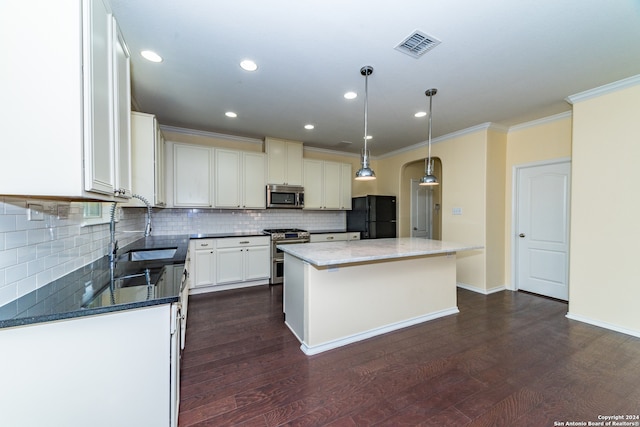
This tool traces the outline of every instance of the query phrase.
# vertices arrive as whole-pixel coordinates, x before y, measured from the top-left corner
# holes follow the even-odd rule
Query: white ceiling
[[[275,137],[302,141],[308,146],[358,153],[362,147],[364,132],[364,79],[359,68],[371,64],[375,71],[369,78],[369,132],[373,137],[369,145],[372,155],[377,156],[427,140],[427,118],[416,119],[413,113],[429,109],[425,89],[438,88],[433,100],[433,138],[488,122],[510,126],[571,110],[565,97],[640,73],[640,0],[405,0],[387,1],[337,0],[109,0],[132,54],[132,94],[140,110],[156,114],[162,125],[254,138]],[[442,41],[418,60],[397,51],[394,47],[416,29]],[[165,59],[161,64],[149,63],[138,54],[142,49],[153,49]],[[260,66],[256,72],[246,72],[239,67],[240,60],[251,57]],[[342,95],[349,90],[358,92],[358,98],[348,102]],[[239,117],[230,120],[223,114],[232,109]],[[302,127],[309,122],[317,126],[310,132]]]

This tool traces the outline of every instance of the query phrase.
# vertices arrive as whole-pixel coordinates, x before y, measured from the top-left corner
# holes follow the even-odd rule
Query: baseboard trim
[[[248,282],[231,284],[221,285],[215,285],[195,287],[189,290],[189,295],[194,295],[227,290],[237,289],[256,286],[269,285],[269,279],[264,279],[266,280],[261,280]]]
[[[310,356],[350,344],[370,338],[390,332],[432,320],[446,316],[459,313],[459,309],[456,306],[451,308],[438,311],[399,322],[372,329],[367,331],[317,345],[310,346],[305,343],[294,333],[301,343],[300,349],[307,355]]]
[[[507,290],[506,286],[503,286],[487,289],[486,290],[478,287],[458,282],[457,281],[456,286],[463,289],[478,293],[485,295],[487,295]]]
[[[583,316],[570,313],[566,313],[566,317],[572,320],[578,321],[606,329],[632,336],[640,338],[640,331],[625,328],[609,323],[598,320],[593,319]]]

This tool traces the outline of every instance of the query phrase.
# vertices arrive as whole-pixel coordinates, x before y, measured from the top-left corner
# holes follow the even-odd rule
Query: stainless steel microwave
[[[301,186],[268,184],[266,188],[266,192],[267,208],[298,208],[300,209],[304,207],[304,188]]]

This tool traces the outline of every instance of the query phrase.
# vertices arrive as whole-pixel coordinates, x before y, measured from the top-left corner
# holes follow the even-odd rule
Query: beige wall
[[[486,246],[486,199],[487,147],[487,129],[482,129],[477,131],[453,136],[432,145],[432,156],[441,159],[442,175],[437,177],[442,181],[442,240],[470,243]],[[426,154],[424,146],[379,160],[375,169],[379,194],[401,195],[399,218],[399,228],[404,234],[409,226],[409,211],[410,207],[404,182],[406,165],[410,165],[417,161],[423,161]],[[457,274],[457,281],[484,292],[487,288],[486,260],[485,249],[458,253]],[[462,215],[452,215],[453,206],[462,208]],[[423,174],[419,173],[418,178]]]
[[[504,207],[505,211],[504,216],[504,276],[507,287],[513,290],[512,275],[512,231],[513,193],[513,175],[515,166],[561,158],[569,158],[571,154],[571,140],[572,122],[570,113],[565,113],[536,122],[516,127],[508,132],[505,165],[505,189],[504,194],[505,200]]]
[[[486,282],[486,290],[504,289],[506,281],[504,273],[505,269],[505,219],[506,215],[505,208],[506,154],[507,140],[507,133],[489,129],[487,139],[487,161],[486,184]]]
[[[575,103],[573,117],[573,141],[570,281],[569,314],[586,321],[616,328],[640,335],[640,318],[638,304],[640,300],[640,276],[638,272],[638,263],[640,259],[640,188],[640,84],[631,87]]]

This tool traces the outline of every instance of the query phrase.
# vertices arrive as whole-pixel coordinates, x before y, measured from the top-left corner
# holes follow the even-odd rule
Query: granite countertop
[[[277,247],[283,251],[316,266],[327,266],[408,257],[451,253],[470,250],[482,249],[482,246],[469,244],[419,238],[393,238],[391,239],[375,239],[311,243],[300,245],[282,245]]]
[[[175,235],[171,236],[152,236],[140,239],[118,250],[118,260],[116,264],[115,277],[137,276],[116,280],[114,290],[110,286],[109,258],[105,256],[30,293],[0,308],[0,328],[18,326],[111,312],[167,303],[178,301],[180,293],[180,283],[174,283],[175,274],[166,274],[161,286],[154,286],[165,271],[171,266],[179,268],[184,264],[188,247],[189,235]],[[128,261],[127,252],[134,250],[176,248],[175,254],[170,258],[140,261]]]

